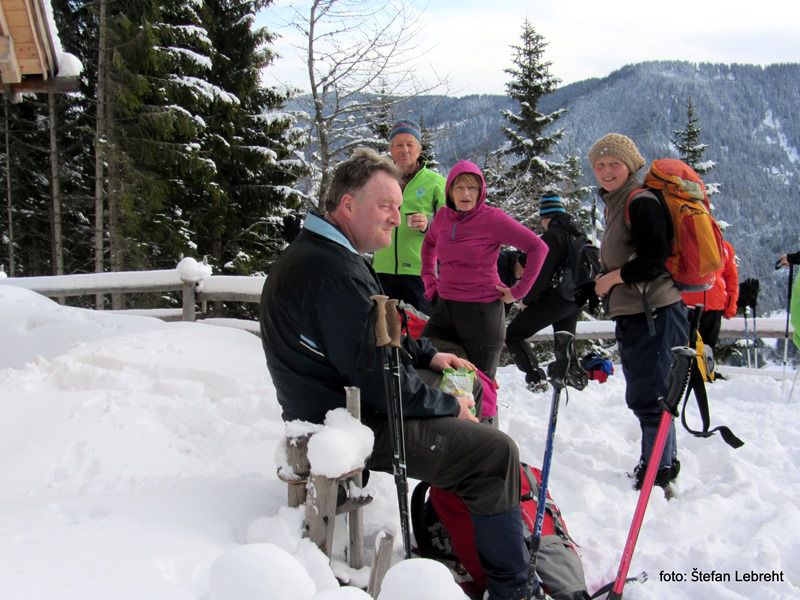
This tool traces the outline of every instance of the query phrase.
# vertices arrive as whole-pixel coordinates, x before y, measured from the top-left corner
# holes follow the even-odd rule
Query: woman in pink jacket
[[[445,188],[446,206],[437,213],[424,239],[422,247],[422,275],[426,297],[431,303],[431,316],[422,334],[432,339],[457,343],[463,347],[469,360],[489,377],[494,379],[504,340],[506,327],[504,305],[524,297],[538,275],[548,250],[547,245],[535,234],[499,209],[486,205],[486,184],[481,170],[470,161],[458,161],[449,172]],[[512,246],[527,254],[526,267],[521,277],[511,289],[503,285],[497,271],[498,255],[502,245]]]

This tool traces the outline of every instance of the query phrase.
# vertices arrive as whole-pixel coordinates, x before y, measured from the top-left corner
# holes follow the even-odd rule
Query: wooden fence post
[[[182,289],[182,321],[196,321],[196,282],[192,282],[184,281]]]
[[[349,564],[353,569],[358,569],[364,567],[363,556],[363,521],[361,509],[358,508],[346,514],[349,534],[348,543]],[[360,391],[358,387],[352,386],[346,386],[346,406],[348,410],[355,419],[360,421],[361,417],[360,398]],[[353,477],[354,483],[361,489],[363,485],[362,473],[360,471]]]

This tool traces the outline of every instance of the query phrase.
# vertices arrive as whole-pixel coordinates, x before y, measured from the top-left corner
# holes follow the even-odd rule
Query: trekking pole
[[[696,351],[691,347],[695,343],[697,327],[702,307],[698,305],[695,309],[690,327],[690,346],[672,348],[673,358],[670,373],[670,386],[665,397],[659,398],[659,404],[663,410],[655,439],[647,465],[643,482],[614,584],[606,600],[617,600],[621,599],[638,537],[655,480],[664,448],[673,419],[678,413],[677,409],[682,396],[687,389],[693,364],[696,359]]]
[[[567,331],[557,331],[555,335],[554,350],[555,360],[548,369],[548,373],[553,389],[545,451],[543,460],[541,480],[537,503],[537,510],[533,529],[528,576],[529,598],[536,598],[544,597],[541,582],[536,572],[538,553],[542,536],[542,529],[547,500],[547,495],[554,445],[555,431],[557,423],[561,391],[565,386],[565,378],[569,368],[571,353],[570,348],[574,335]]]
[[[370,298],[375,302],[377,311],[375,324],[376,346],[384,349],[384,379],[389,429],[393,448],[392,466],[397,494],[405,557],[411,559],[410,526],[409,522],[408,493],[402,402],[402,395],[400,383],[400,347],[401,327],[396,307],[397,301],[382,295],[375,295]]]
[[[754,368],[758,369],[758,339],[756,322],[757,316],[757,305],[760,283],[758,279],[752,279],[752,291],[750,299],[750,307],[752,308],[753,328],[753,344],[754,364]]]
[[[784,346],[783,363],[781,385],[781,397],[783,397],[785,388],[786,372],[788,356],[789,330],[792,291],[793,269],[794,265],[790,262],[789,267],[787,293],[786,318],[784,341]]]
[[[748,330],[748,320],[750,308],[749,306],[745,306],[744,311],[744,324],[745,328],[746,348],[747,364],[748,368],[751,368],[751,361],[750,342]]]
[[[795,374],[789,394],[787,398],[787,402],[788,404],[791,400],[794,394],[795,389],[798,379],[798,375],[800,375],[800,368],[797,368]]]
[[[607,600],[621,600],[635,547],[655,480],[664,448],[672,421],[677,412],[677,407],[688,384],[692,364],[696,356],[696,352],[688,347],[676,347],[672,349],[674,359],[671,371],[671,383],[667,396],[661,399],[663,411],[652,450],[648,462],[642,486],[620,563],[616,579]]]
[[[754,339],[753,347],[753,353],[754,355],[753,360],[754,364],[754,368],[759,369],[758,350],[758,338],[756,320],[756,310],[753,306],[752,322],[753,334],[753,341]]]

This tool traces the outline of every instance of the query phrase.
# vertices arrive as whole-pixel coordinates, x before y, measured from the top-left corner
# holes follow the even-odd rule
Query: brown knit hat
[[[634,142],[628,137],[622,134],[616,133],[609,133],[599,139],[592,147],[588,156],[590,163],[593,167],[596,161],[603,156],[608,156],[620,159],[628,168],[631,173],[635,173],[645,165],[645,160],[640,153]]]

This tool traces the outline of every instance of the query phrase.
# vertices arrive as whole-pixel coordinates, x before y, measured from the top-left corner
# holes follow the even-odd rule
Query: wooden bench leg
[[[348,561],[351,568],[358,569],[364,567],[363,550],[363,521],[361,508],[357,508],[347,514],[349,535],[348,546]],[[362,486],[362,475],[359,473],[352,478],[354,482],[360,489]],[[349,486],[349,481],[344,483]]]
[[[393,536],[387,532],[381,532],[381,536],[371,569],[367,592],[372,598],[377,598],[380,592],[383,579],[391,564],[391,560],[393,545]]]
[[[305,519],[309,539],[313,542],[330,558],[332,553],[332,547],[338,488],[338,480],[316,475],[312,475],[309,481]]]

